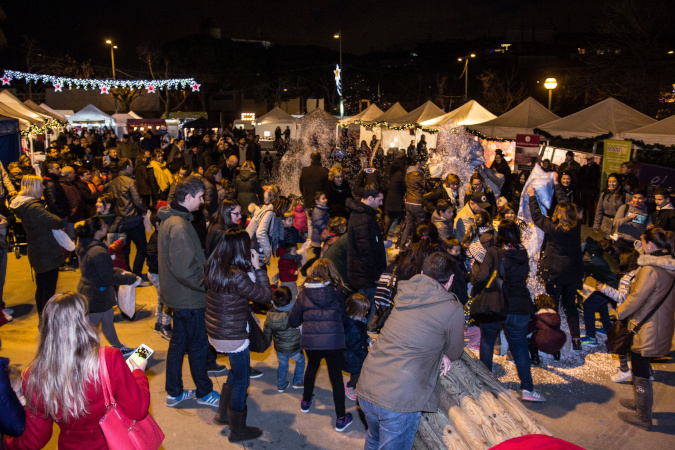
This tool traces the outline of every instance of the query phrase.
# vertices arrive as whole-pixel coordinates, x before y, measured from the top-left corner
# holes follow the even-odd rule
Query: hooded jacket
[[[207,335],[212,339],[219,340],[241,340],[248,339],[247,322],[250,301],[261,304],[271,303],[271,291],[269,279],[265,270],[259,268],[255,273],[255,282],[251,280],[248,274],[242,270],[237,270],[233,276],[232,286],[228,291],[213,289],[207,289],[206,314],[205,318]]]
[[[10,208],[18,218],[22,220],[22,225],[26,234],[28,259],[36,273],[44,273],[59,267],[64,263],[63,250],[54,237],[52,230],[59,230],[64,226],[62,219],[46,210],[42,203],[32,197],[20,195],[14,198],[10,204]]]
[[[361,373],[363,363],[368,353],[368,342],[367,325],[365,320],[354,319],[351,317],[346,317],[344,324],[345,334],[345,341],[346,347],[343,356],[344,361],[343,370],[350,374]]]
[[[386,255],[382,233],[376,219],[376,210],[362,202],[350,199],[347,206],[352,210],[348,224],[348,276],[351,287],[355,289],[374,288],[380,276],[386,267]]]
[[[664,297],[668,296],[664,302],[634,336],[631,350],[645,357],[661,357],[670,353],[671,344],[674,328],[675,292],[672,285],[675,278],[675,260],[663,250],[660,254],[641,255],[638,260],[639,270],[628,295],[626,299],[617,309],[618,319],[629,319],[629,330],[634,329]]]
[[[664,229],[666,231],[675,231],[675,210],[670,202],[662,208],[657,208],[652,212],[651,217],[652,222],[655,227]]]
[[[242,212],[247,213],[249,210],[249,205],[252,203],[258,205],[262,204],[263,196],[263,190],[257,175],[255,171],[247,167],[243,167],[240,171],[235,182],[235,187],[237,194],[237,201],[241,206]]]
[[[300,350],[300,344],[301,334],[300,330],[289,325],[289,314],[294,304],[292,303],[281,307],[276,307],[272,309],[267,313],[263,331],[269,340],[273,341],[276,353],[292,354]]]
[[[554,312],[544,312],[533,315],[528,326],[528,333],[533,333],[532,338],[537,349],[545,353],[554,354],[561,350],[566,341],[566,334],[560,329],[561,321],[560,313]]]
[[[159,209],[158,216],[161,221],[158,238],[158,266],[162,287],[160,291],[161,302],[170,308],[189,309],[195,309],[206,308],[206,291],[203,284],[202,274],[206,259],[199,237],[192,224],[193,215],[180,205],[173,203]]]
[[[396,412],[437,411],[440,395],[440,381],[439,372],[442,354],[453,360],[458,360],[464,349],[464,314],[462,306],[453,294],[446,291],[438,282],[420,273],[409,280],[400,282],[394,302],[395,306],[363,364],[357,392],[358,397],[387,410]]]
[[[311,218],[312,222],[311,244],[316,247],[321,247],[322,238],[322,234],[327,228],[330,217],[328,211],[328,207],[322,207],[315,204],[313,209]]]
[[[102,241],[92,238],[80,238],[76,248],[76,252],[80,262],[81,277],[77,287],[77,292],[84,296],[88,301],[90,313],[102,313],[114,307],[116,303],[114,285],[122,285],[133,284],[137,276],[113,267],[113,261],[106,246]]]
[[[345,337],[343,323],[345,317],[345,296],[328,282],[305,282],[289,315],[289,325],[296,328],[302,325],[301,347],[306,350],[332,350],[345,348]]]

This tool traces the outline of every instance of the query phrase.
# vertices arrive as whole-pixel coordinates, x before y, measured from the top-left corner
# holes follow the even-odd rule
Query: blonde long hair
[[[72,418],[76,420],[89,413],[89,405],[86,396],[87,388],[91,382],[98,386],[98,369],[100,341],[97,333],[91,326],[87,317],[88,303],[82,295],[74,292],[63,292],[55,295],[48,301],[42,315],[39,328],[40,338],[36,356],[27,370],[26,395],[27,407],[55,421],[69,422]]]

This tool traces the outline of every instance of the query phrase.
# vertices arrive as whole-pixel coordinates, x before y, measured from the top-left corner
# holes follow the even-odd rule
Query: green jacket
[[[271,309],[267,314],[263,330],[268,339],[273,340],[275,349],[277,353],[282,353],[291,354],[300,350],[300,340],[301,334],[299,330],[290,326],[288,323],[289,312],[293,305],[292,303],[284,307]]]
[[[161,281],[160,298],[162,303],[171,308],[186,309],[200,309],[206,307],[206,290],[203,284],[202,276],[206,259],[198,236],[192,224],[193,216],[185,209],[179,210],[167,205],[159,209],[158,214],[161,221],[158,238],[158,268]]]

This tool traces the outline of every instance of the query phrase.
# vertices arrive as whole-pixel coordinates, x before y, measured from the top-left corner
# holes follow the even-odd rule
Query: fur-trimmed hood
[[[645,254],[638,257],[638,265],[643,266],[650,266],[659,267],[667,270],[671,272],[675,272],[675,259],[669,255],[661,256],[657,256]]]

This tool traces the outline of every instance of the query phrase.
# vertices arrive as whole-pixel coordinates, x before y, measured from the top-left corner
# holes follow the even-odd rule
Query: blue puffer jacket
[[[25,410],[16,395],[11,386],[7,370],[9,362],[8,358],[0,358],[0,411],[3,411],[0,415],[0,442],[3,435],[15,436],[20,436],[23,432],[25,428],[26,418]]]
[[[288,323],[292,328],[302,325],[300,345],[304,350],[332,350],[345,348],[345,335],[343,323],[345,318],[345,296],[328,282],[306,282],[299,294],[296,302],[290,313]]]
[[[344,363],[343,370],[348,373],[352,374],[361,372],[362,365],[368,353],[368,343],[367,326],[364,320],[356,320],[348,316],[344,323],[346,347],[344,354]]]

